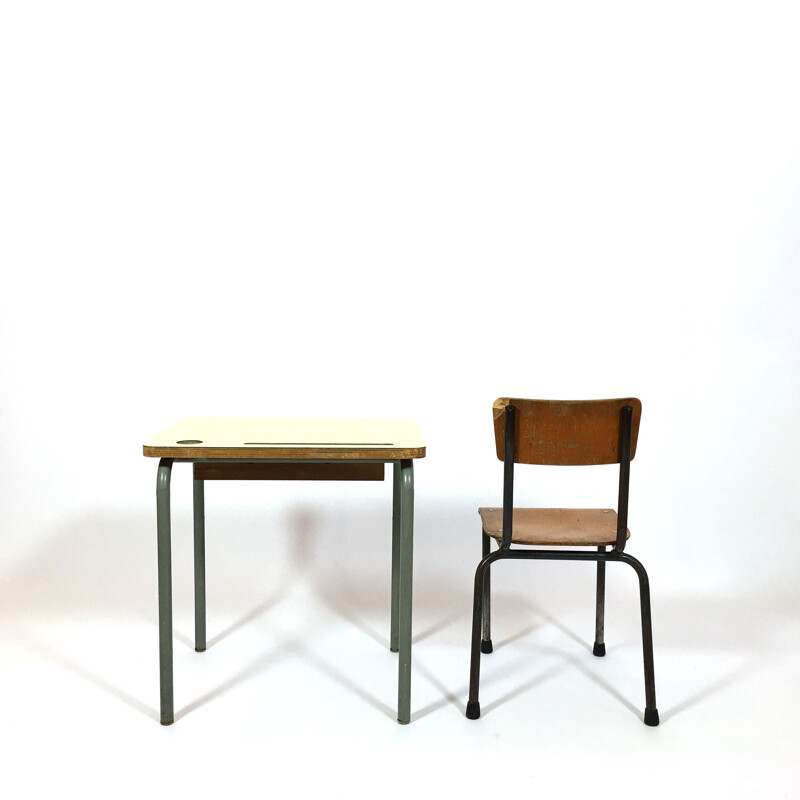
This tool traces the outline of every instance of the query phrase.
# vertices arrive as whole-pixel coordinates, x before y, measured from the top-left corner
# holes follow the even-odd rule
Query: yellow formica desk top
[[[193,417],[180,420],[146,442],[143,448],[144,456],[186,459],[384,459],[390,460],[420,458],[425,456],[425,445],[418,422],[401,419],[362,419]]]

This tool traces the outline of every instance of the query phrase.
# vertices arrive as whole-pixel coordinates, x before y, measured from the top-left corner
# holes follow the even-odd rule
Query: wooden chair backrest
[[[516,463],[565,466],[609,464],[619,463],[620,411],[625,405],[633,407],[631,446],[631,459],[635,455],[641,412],[641,402],[636,398],[578,401],[565,401],[507,398],[498,398],[493,407],[497,456],[502,461],[504,457],[505,409],[510,404],[516,408],[516,427],[514,449]]]

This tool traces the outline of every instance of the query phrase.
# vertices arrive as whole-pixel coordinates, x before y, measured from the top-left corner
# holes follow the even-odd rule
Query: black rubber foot
[[[481,640],[481,653],[488,654],[493,652],[493,647],[491,639],[489,640]]]
[[[644,723],[649,726],[659,726],[659,715],[657,709],[645,709],[644,716]]]
[[[174,717],[172,718],[166,719],[166,720],[162,717],[161,721],[161,725],[163,726],[167,726],[172,725],[174,721]]]
[[[199,652],[198,653],[207,651],[206,650],[205,646],[201,648],[195,647],[195,652]]]
[[[478,719],[480,716],[480,702],[468,702],[466,709],[466,715],[468,719]]]
[[[602,657],[606,655],[606,649],[604,643],[596,643],[595,641],[593,648],[593,655],[598,657]]]

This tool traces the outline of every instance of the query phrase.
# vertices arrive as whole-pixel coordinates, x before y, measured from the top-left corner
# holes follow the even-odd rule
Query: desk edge
[[[424,458],[426,454],[426,446],[417,447],[384,449],[377,447],[368,449],[348,448],[319,448],[273,447],[266,448],[250,447],[245,449],[238,447],[201,447],[197,446],[179,447],[154,446],[144,445],[142,454],[146,457],[153,457],[183,459],[246,459],[261,460],[290,459],[301,460],[312,459],[349,460],[371,459],[384,460],[399,460]]]

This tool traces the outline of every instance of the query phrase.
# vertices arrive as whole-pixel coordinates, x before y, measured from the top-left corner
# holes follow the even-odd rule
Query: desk
[[[174,462],[193,462],[194,565],[195,591],[195,649],[201,653],[206,646],[204,481],[210,480],[383,480],[385,463],[393,463],[393,492],[390,650],[399,653],[398,702],[398,722],[410,722],[410,694],[414,488],[412,459],[425,457],[425,447],[418,424],[408,420],[227,418],[189,418],[179,421],[145,443],[144,456],[160,458],[157,476],[157,515],[161,724],[168,725],[174,722],[170,490],[171,469]]]

